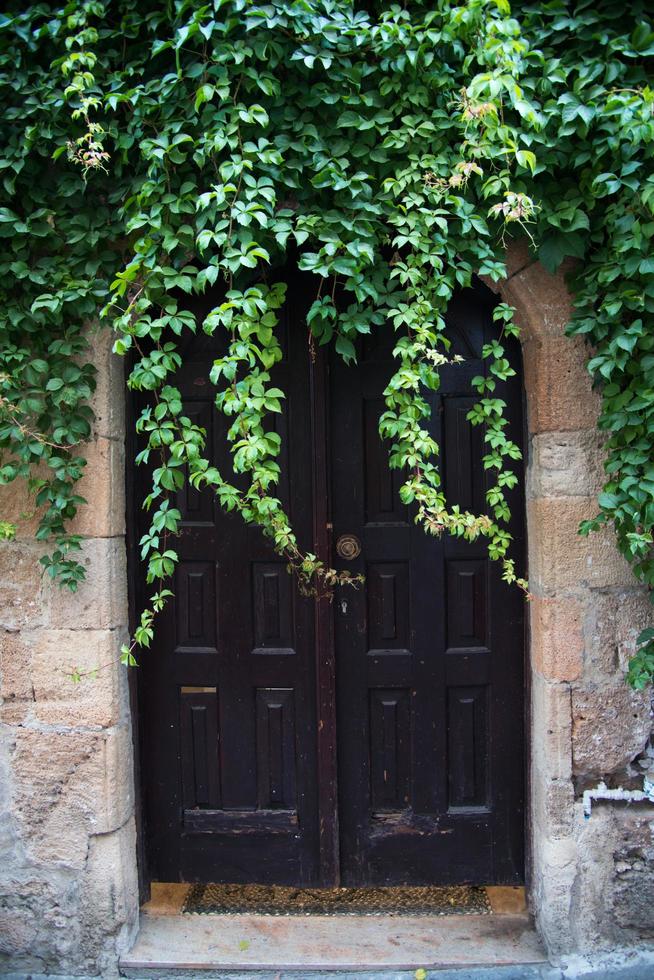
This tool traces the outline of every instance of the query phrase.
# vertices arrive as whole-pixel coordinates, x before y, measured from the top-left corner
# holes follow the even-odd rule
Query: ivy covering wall
[[[574,257],[576,312],[568,330],[589,340],[589,369],[603,396],[600,426],[607,436],[606,484],[598,500],[598,517],[580,528],[585,535],[610,522],[638,580],[654,587],[654,176],[652,160],[654,94],[648,84],[654,41],[645,3],[483,0],[369,4],[338,0],[171,2],[88,0],[69,4],[12,4],[0,17],[0,95],[4,120],[0,133],[0,483],[26,479],[39,511],[44,570],[72,590],[83,579],[79,540],[67,527],[83,501],[76,488],[84,466],[83,444],[91,432],[95,370],[88,356],[88,323],[97,320],[115,332],[115,351],[132,356],[128,386],[153,393],[136,424],[144,446],[136,461],[151,466],[150,529],[140,543],[153,596],[122,659],[134,664],[137,647],[150,644],[156,613],[171,595],[167,582],[175,569],[176,493],[187,478],[267,533],[304,590],[321,591],[348,580],[301,550],[276,493],[280,444],[270,418],[282,409],[284,394],[270,379],[281,352],[275,331],[286,291],[279,269],[290,262],[312,276],[316,288],[305,326],[311,346],[331,343],[347,362],[355,361],[356,339],[390,320],[396,329],[396,370],[387,387],[380,429],[389,446],[389,465],[406,473],[401,494],[429,533],[485,538],[509,585],[528,588],[516,575],[506,523],[522,464],[494,387],[511,373],[503,341],[517,330],[508,305],[496,306],[496,338],[484,349],[488,370],[472,382],[478,398],[469,420],[483,427],[489,484],[485,513],[471,514],[449,505],[439,481],[438,448],[428,433],[426,390],[439,387],[439,368],[450,360],[445,312],[454,291],[479,274],[501,281],[507,239],[524,235],[548,270]],[[225,353],[210,369],[218,409],[227,416],[232,468],[220,473],[204,454],[204,433],[185,415],[175,381],[185,334],[198,330],[225,335]],[[643,687],[654,674],[654,630],[646,630],[629,672],[632,683]],[[201,323],[189,311],[187,297],[207,292],[219,298]],[[0,535],[11,539],[16,526],[3,520]]]

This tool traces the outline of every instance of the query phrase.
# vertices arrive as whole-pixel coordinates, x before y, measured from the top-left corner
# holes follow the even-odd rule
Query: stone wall
[[[529,439],[527,498],[530,579],[534,597],[530,607],[531,652],[530,899],[535,918],[552,956],[609,947],[654,933],[654,807],[597,804],[589,821],[582,819],[581,792],[603,777],[614,785],[637,786],[649,764],[650,695],[633,693],[624,684],[624,670],[640,628],[652,619],[651,608],[613,545],[609,531],[586,540],[576,536],[579,521],[595,514],[594,497],[602,482],[602,442],[595,429],[599,400],[590,388],[583,342],[563,337],[570,307],[562,277],[550,277],[518,249],[509,256],[511,275],[500,292],[517,307],[522,325]],[[94,338],[100,386],[95,400],[97,420],[82,491],[89,501],[75,523],[85,542],[88,583],[73,597],[41,578],[37,561],[42,548],[32,540],[36,522],[29,514],[21,521],[18,541],[0,546],[0,964],[17,971],[112,975],[118,954],[130,944],[138,921],[131,737],[126,673],[116,661],[127,623],[124,533],[124,437],[122,365],[109,354],[109,338]],[[29,506],[20,486],[0,494],[2,517],[19,516]],[[72,684],[68,672],[107,663],[95,680]]]
[[[116,660],[126,634],[127,612],[124,531],[124,387],[121,364],[110,354],[110,337],[92,337],[99,384],[95,400],[95,438],[87,447],[88,462],[80,493],[90,502],[77,517],[74,528],[86,537],[83,553],[88,579],[74,596],[41,577],[38,558],[43,548],[32,539],[37,521],[21,486],[4,487],[0,499],[2,516],[20,522],[17,541],[0,546],[0,971],[10,967],[15,971],[108,974],[115,968],[116,950],[129,944],[138,915],[131,734],[126,673]],[[68,674],[73,666],[82,670],[106,664],[96,678],[73,684]]]
[[[636,693],[625,685],[624,673],[639,631],[654,620],[651,606],[615,547],[611,530],[583,539],[576,534],[579,523],[597,513],[595,497],[603,482],[603,440],[596,427],[599,401],[586,370],[587,352],[583,339],[563,335],[572,310],[563,275],[550,276],[518,248],[510,257],[510,277],[500,290],[504,299],[516,306],[521,323],[528,426],[527,516],[529,551],[531,662],[531,811],[528,823],[532,858],[531,906],[543,937],[552,955],[612,947],[654,932],[654,849],[654,806],[602,803],[594,806],[590,820],[584,821],[580,794],[604,778],[610,786],[641,788],[643,773],[649,765],[649,741],[652,728],[650,692]]]

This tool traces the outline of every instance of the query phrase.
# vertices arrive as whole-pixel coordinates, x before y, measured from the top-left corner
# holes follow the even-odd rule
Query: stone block
[[[604,482],[603,462],[604,458],[604,438],[600,433],[592,430],[579,432],[545,432],[532,437],[530,444],[527,495],[532,498],[570,496],[588,497],[598,495]]]
[[[11,956],[31,951],[38,931],[36,918],[33,912],[28,908],[18,909],[0,908],[0,954],[7,954]],[[8,966],[12,965],[7,961]]]
[[[531,588],[538,594],[546,595],[560,594],[562,590],[573,590],[633,584],[633,574],[628,564],[618,552],[614,542],[614,534],[611,528],[605,528],[587,537],[579,536],[578,531],[580,523],[596,515],[598,508],[594,498],[572,497],[556,497],[528,501],[527,510],[529,549],[529,576]]]
[[[119,677],[124,668],[119,663],[120,647],[123,636],[120,631],[62,630],[44,630],[34,634],[32,684],[34,704],[34,715],[39,721],[58,726],[95,726],[106,727],[116,724],[120,716]],[[86,674],[100,667],[96,676],[86,676],[79,682],[74,681],[71,675],[74,670]]]
[[[33,538],[39,524],[39,513],[35,506],[34,499],[29,495],[26,481],[18,479],[11,483],[0,487],[0,520],[8,521],[16,525],[16,540]]]
[[[610,948],[615,943],[609,910],[609,898],[611,890],[612,862],[611,857],[615,835],[613,813],[611,807],[595,807],[590,821],[584,821],[581,800],[573,808],[578,856],[575,885],[571,897],[572,902],[571,915],[575,946],[581,953]]]
[[[578,857],[577,845],[572,837],[557,841],[547,837],[539,840],[537,849],[541,868],[548,869],[549,873],[573,869],[576,865]]]
[[[99,437],[80,447],[80,453],[85,456],[87,463],[84,474],[77,487],[78,492],[88,502],[80,506],[77,515],[70,524],[70,532],[88,537],[110,537],[125,534],[125,504],[124,449],[123,443],[117,440]]]
[[[541,779],[544,785],[553,780],[570,780],[572,771],[571,762],[571,710],[570,689],[568,684],[551,682],[537,674],[533,675],[531,720],[533,736],[532,741],[532,761],[533,779],[531,784],[535,787]]]
[[[125,541],[119,538],[91,539],[84,542],[80,560],[86,569],[86,579],[74,594],[59,587],[56,582],[48,582],[47,595],[49,609],[49,626],[58,629],[77,629],[88,630],[122,628],[128,622]]]
[[[15,788],[14,809],[25,849],[31,860],[78,870],[84,867],[87,855],[89,819],[96,805],[95,797],[100,775],[97,771],[102,736],[77,733],[47,733],[26,729],[17,734],[13,762]]]
[[[648,741],[652,726],[650,691],[635,692],[623,682],[618,686],[593,689],[574,689],[572,693],[572,736],[573,768],[576,776],[593,779],[627,770],[630,762],[643,751]]]
[[[523,237],[510,242],[505,252],[504,259],[506,267],[506,279],[499,282],[494,281],[491,277],[484,275],[480,277],[482,282],[495,294],[501,294],[506,301],[510,302],[506,297],[508,281],[526,267],[533,264],[537,261],[530,253],[529,240]]]
[[[59,732],[17,729],[13,757],[14,785],[13,810],[26,853],[31,861],[75,871],[81,871],[86,865],[89,836],[115,826],[129,812],[131,805],[131,768],[124,763],[119,772],[117,765],[129,737],[127,725],[121,732]],[[123,739],[123,747],[113,744],[117,738]]]
[[[572,782],[566,778],[561,780],[553,780],[546,786],[544,805],[547,816],[548,832],[552,840],[566,839],[573,834],[574,814],[574,788]]]
[[[7,874],[2,884],[0,902],[16,918],[22,919],[25,925],[35,924],[27,948],[11,948],[6,958],[13,971],[24,971],[19,975],[58,975],[64,972],[68,975],[81,973],[88,976],[87,969],[79,969],[83,956],[79,948],[79,886],[76,879],[66,872],[49,868],[45,873],[42,869]],[[4,971],[0,968],[0,974],[4,976]]]
[[[540,339],[528,339],[523,344],[524,379],[527,400],[528,430],[532,433],[577,431],[595,429],[600,405],[599,395],[591,388],[591,379],[585,367],[591,352],[582,339],[551,336],[546,336]]]
[[[84,945],[88,948],[98,940],[106,927],[106,923],[111,922],[113,933],[131,932],[138,919],[139,902],[136,857],[136,836],[134,820],[130,819],[126,824],[112,833],[92,837],[89,844],[88,858],[82,883],[82,929],[88,941]]]
[[[112,331],[91,326],[87,329],[90,348],[87,356],[97,367],[97,389],[90,403],[96,415],[93,425],[94,437],[89,443],[81,445],[77,451],[88,459],[83,478],[78,485],[80,494],[88,500],[70,526],[72,532],[90,536],[108,536],[124,533],[124,484],[125,386],[123,360],[110,352],[113,341]],[[17,524],[17,537],[21,539],[33,537],[39,523],[39,514],[23,480],[17,480],[7,486],[0,487],[0,520],[7,520]],[[46,466],[44,474],[50,473]]]
[[[616,926],[636,937],[652,937],[654,933],[654,813],[651,807],[637,806],[616,810],[614,817],[617,829],[617,843],[612,857],[614,876],[612,894],[612,912]]]
[[[569,951],[573,946],[570,910],[572,893],[577,867],[577,853],[575,841],[569,838],[552,841],[546,835],[545,829],[535,828],[532,837],[533,860],[532,879],[532,901],[538,930],[550,956]]]
[[[531,645],[533,668],[549,680],[570,681],[577,679],[581,674],[583,662],[582,607],[580,601],[574,598],[543,598],[535,596],[530,603]]]
[[[585,674],[590,680],[596,680],[603,674],[606,678],[623,676],[637,647],[637,638],[641,631],[654,624],[654,610],[646,589],[637,587],[632,589],[613,591],[592,590],[588,596],[584,620]]]
[[[96,325],[90,325],[87,331],[87,338],[90,344],[90,351],[87,355],[97,368],[97,388],[90,402],[95,414],[93,429],[96,435],[120,441],[124,441],[125,425],[125,404],[126,396],[124,359],[112,353],[114,338],[113,332],[105,327],[100,328]]]
[[[33,634],[5,631],[0,633],[0,698],[6,701],[21,700],[33,701],[32,669]]]
[[[43,624],[45,620],[42,583],[42,570],[38,560],[44,549],[39,543],[23,541],[0,542],[0,581],[2,585],[2,601],[0,605],[0,629],[11,630],[32,629]]]
[[[4,800],[0,806],[0,903],[1,905],[2,882],[9,871],[22,865],[22,858],[19,835],[16,828],[16,822],[11,811],[12,803],[10,799],[7,804]],[[3,795],[10,796],[11,788],[6,780],[3,786]],[[4,773],[0,774],[4,777]]]
[[[124,826],[134,812],[134,785],[133,758],[134,748],[130,722],[126,721],[114,729],[103,742],[102,753],[102,784],[98,786],[98,799],[95,811],[91,816],[90,827],[93,834],[109,834]]]
[[[572,297],[566,285],[565,277],[569,264],[554,274],[549,274],[539,262],[529,262],[528,251],[520,251],[516,246],[515,253],[507,260],[508,272],[513,268],[517,269],[501,287],[502,298],[516,308],[517,314],[516,318],[522,329],[525,341],[547,337],[563,337],[565,328],[569,322],[573,313]]]
[[[0,812],[5,819],[0,819],[0,856],[7,845],[12,836],[9,826],[11,818],[8,814],[12,807],[11,786],[12,775],[11,770],[11,755],[14,743],[12,732],[5,728],[0,730]],[[2,876],[3,863],[0,859],[0,881]]]
[[[0,722],[5,725],[10,726],[19,726],[28,724],[32,716],[32,702],[25,700],[8,700],[0,703]]]
[[[34,693],[32,683],[32,649],[31,634],[4,631],[0,633],[0,721],[6,725],[17,725],[24,724],[31,717],[34,700]]]
[[[555,842],[569,838],[573,832],[574,788],[571,778],[552,778],[539,769],[534,779],[532,787],[532,810],[533,818],[540,832],[547,835],[548,840]]]
[[[507,273],[507,279],[510,279],[523,270],[532,265],[537,264],[537,261],[532,254],[529,240],[525,237],[511,241],[506,250],[505,258]],[[543,269],[539,264],[538,268]]]

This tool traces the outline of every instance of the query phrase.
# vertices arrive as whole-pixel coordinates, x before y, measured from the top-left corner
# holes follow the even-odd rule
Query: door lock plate
[[[336,551],[339,557],[346,560],[352,560],[358,557],[361,552],[361,544],[359,540],[356,536],[350,534],[340,535],[337,540],[336,545]]]

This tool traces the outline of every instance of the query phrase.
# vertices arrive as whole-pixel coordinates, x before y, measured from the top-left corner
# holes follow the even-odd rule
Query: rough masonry
[[[527,510],[530,582],[534,597],[530,605],[530,805],[528,817],[530,906],[551,956],[608,948],[654,936],[654,806],[598,803],[588,821],[582,816],[581,793],[604,777],[610,785],[638,786],[654,760],[650,745],[652,723],[649,693],[634,693],[624,684],[624,671],[640,628],[652,621],[652,609],[614,546],[609,532],[586,539],[577,537],[578,522],[595,514],[595,495],[602,484],[602,439],[595,429],[599,402],[587,374],[584,341],[563,336],[571,307],[563,276],[551,277],[519,248],[509,253],[509,279],[500,287],[503,298],[516,306],[522,328],[528,427]],[[77,517],[76,528],[84,536],[88,583],[71,597],[40,577],[34,515],[21,519],[18,541],[0,546],[0,969],[112,976],[120,953],[128,948],[139,926],[131,727],[126,673],[116,660],[127,630],[124,505],[124,388],[122,364],[110,354],[110,338],[94,335],[94,359],[98,369],[97,420],[82,491],[90,503]],[[12,519],[29,509],[23,489],[15,485],[0,493],[1,516]],[[69,671],[106,664],[95,680],[72,684]]]
[[[92,334],[93,358],[98,370],[95,437],[87,448],[87,465],[80,492],[89,502],[75,520],[75,530],[86,537],[83,550],[88,580],[74,596],[43,578],[37,561],[43,547],[32,539],[37,523],[24,490],[16,484],[0,494],[0,511],[19,522],[18,539],[0,549],[0,970],[111,975],[115,970],[117,953],[128,947],[137,927],[138,909],[134,814],[133,753],[126,672],[118,663],[119,649],[127,634],[127,591],[125,547],[123,364],[110,353],[111,337]],[[74,684],[69,677],[71,668],[87,669],[106,664],[96,677]]]
[[[624,674],[639,632],[654,619],[650,603],[615,547],[610,529],[585,539],[577,535],[578,525],[598,512],[595,497],[604,482],[602,439],[596,428],[600,402],[586,370],[587,351],[584,339],[564,337],[572,306],[563,273],[552,277],[517,248],[509,257],[509,279],[501,288],[502,298],[516,307],[521,325],[528,428],[527,517],[530,590],[531,730],[531,805],[527,823],[531,844],[530,906],[551,955],[596,951],[630,943],[654,933],[654,905],[645,905],[654,883],[654,806],[600,803],[584,822],[580,794],[603,777],[610,786],[641,788],[644,772],[654,763],[649,750],[652,722],[650,692],[637,693],[625,685]]]

